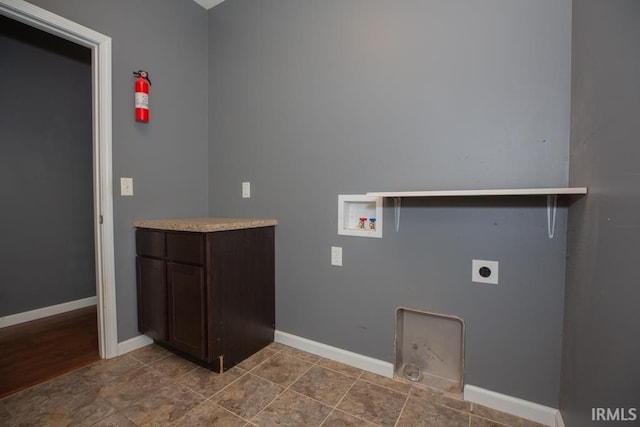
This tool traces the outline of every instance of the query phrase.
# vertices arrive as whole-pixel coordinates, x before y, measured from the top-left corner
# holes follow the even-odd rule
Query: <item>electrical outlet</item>
[[[130,178],[121,177],[121,196],[133,196],[133,180],[134,179]]]
[[[242,185],[242,198],[250,198],[251,196],[250,186],[250,182],[243,182]]]
[[[331,250],[331,265],[338,266],[342,266],[342,247],[333,247],[332,245]]]
[[[499,262],[497,261],[477,260],[473,259],[472,262],[472,282],[494,284],[498,284]]]

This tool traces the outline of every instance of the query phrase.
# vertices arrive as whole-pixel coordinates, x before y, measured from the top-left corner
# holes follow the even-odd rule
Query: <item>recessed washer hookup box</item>
[[[394,377],[417,384],[439,389],[451,393],[461,393],[463,388],[464,358],[464,322],[460,317],[427,312],[403,307],[399,307],[396,311],[396,325]]]

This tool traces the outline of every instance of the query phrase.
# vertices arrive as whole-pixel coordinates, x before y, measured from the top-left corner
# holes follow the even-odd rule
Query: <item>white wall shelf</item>
[[[339,195],[338,230],[338,234],[343,235],[366,237],[382,238],[383,223],[382,206],[382,197],[362,195]]]
[[[403,191],[389,192],[370,192],[366,193],[367,196],[384,198],[385,197],[394,198],[395,214],[395,230],[399,231],[399,226],[401,207],[401,198],[406,197],[466,197],[473,196],[477,197],[484,196],[520,196],[543,195],[547,197],[547,219],[548,237],[553,238],[555,230],[555,222],[557,206],[557,196],[562,195],[586,195],[588,190],[587,187],[554,187],[552,188],[529,188],[495,189],[456,190]]]
[[[388,192],[370,192],[366,193],[367,196],[380,197],[444,197],[451,196],[455,197],[468,196],[514,196],[537,195],[571,195],[569,194],[582,195],[587,194],[587,187],[561,187],[557,188],[528,188],[506,189],[489,189],[467,190],[446,190],[424,191],[410,191]]]

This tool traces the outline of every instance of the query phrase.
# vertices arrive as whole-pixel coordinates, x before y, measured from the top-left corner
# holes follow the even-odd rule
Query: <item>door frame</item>
[[[115,278],[113,210],[112,169],[112,79],[111,38],[60,16],[21,0],[0,0],[0,14],[91,49],[92,53],[92,115],[94,220],[96,275],[96,283],[99,353],[102,358],[111,358],[118,355]]]

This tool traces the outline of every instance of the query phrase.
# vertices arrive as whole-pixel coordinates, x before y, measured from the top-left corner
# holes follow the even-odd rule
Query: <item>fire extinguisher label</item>
[[[135,108],[149,109],[149,95],[146,93],[139,92],[135,92]]]

